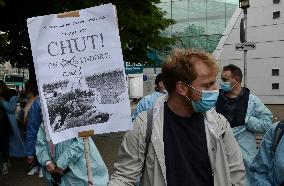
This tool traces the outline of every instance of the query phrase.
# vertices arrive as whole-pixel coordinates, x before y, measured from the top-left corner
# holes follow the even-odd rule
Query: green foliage
[[[3,57],[6,52],[7,49],[6,49],[9,43],[8,42],[7,34],[3,32],[1,33],[0,31],[0,49],[1,47],[0,54],[0,63],[3,63],[4,61]]]
[[[5,4],[3,0],[0,0],[0,7],[4,6]]]
[[[148,48],[160,49],[175,42],[175,38],[162,37],[160,32],[175,22],[173,20],[164,18],[165,12],[163,12],[154,4],[160,2],[160,0],[150,0],[146,1],[136,0],[100,0],[98,1],[84,0],[26,0],[0,0],[0,6],[2,1],[6,4],[0,8],[0,56],[2,59],[0,62],[4,60],[8,60],[19,67],[33,66],[32,61],[32,57],[30,45],[26,23],[26,19],[32,17],[58,13],[68,11],[81,9],[108,3],[116,4],[118,20],[124,60],[133,63],[143,63],[148,60],[146,53]]]

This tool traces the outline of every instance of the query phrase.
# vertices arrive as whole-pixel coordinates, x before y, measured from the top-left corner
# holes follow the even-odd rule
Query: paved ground
[[[30,186],[45,186],[44,180],[42,177],[41,179],[36,176],[27,176],[27,166],[24,159],[22,158],[12,158],[10,162],[9,173],[6,175],[0,175],[0,186],[23,186],[21,185]]]
[[[0,186],[23,186],[21,185],[28,186],[46,186],[46,185],[43,178],[39,178],[36,176],[27,176],[27,164],[26,164],[24,159],[22,158],[11,158],[10,166],[9,169],[9,173],[6,175],[0,175]],[[109,170],[109,172],[112,172],[112,166],[122,139],[124,135],[124,131],[123,133],[114,133],[106,135],[98,135],[93,138]]]

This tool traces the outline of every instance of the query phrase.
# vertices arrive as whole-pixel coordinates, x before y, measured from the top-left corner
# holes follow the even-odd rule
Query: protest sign
[[[71,138],[77,137],[79,132],[83,131],[94,130],[95,134],[129,130],[132,126],[130,118],[130,104],[119,35],[117,20],[114,6],[109,4],[98,6],[77,11],[70,16],[63,16],[55,14],[30,18],[27,20],[29,35],[31,43],[33,57],[42,106],[44,122],[53,143],[58,143]]]

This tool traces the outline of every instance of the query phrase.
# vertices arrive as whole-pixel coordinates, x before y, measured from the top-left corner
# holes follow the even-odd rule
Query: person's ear
[[[189,95],[186,93],[188,93],[188,89],[187,85],[184,84],[186,83],[184,83],[180,81],[176,83],[176,90],[179,95],[185,96]]]
[[[240,77],[236,76],[238,77],[233,78],[235,82],[236,83],[241,84],[241,80]]]

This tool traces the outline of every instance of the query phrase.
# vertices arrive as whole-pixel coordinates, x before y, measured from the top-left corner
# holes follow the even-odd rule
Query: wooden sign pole
[[[90,158],[90,154],[89,137],[90,137],[94,135],[94,131],[92,130],[88,131],[86,131],[80,132],[78,134],[78,136],[83,138],[84,144],[84,151],[86,162],[87,171],[88,181],[88,186],[94,186],[93,180],[93,176],[91,163],[92,163]]]

